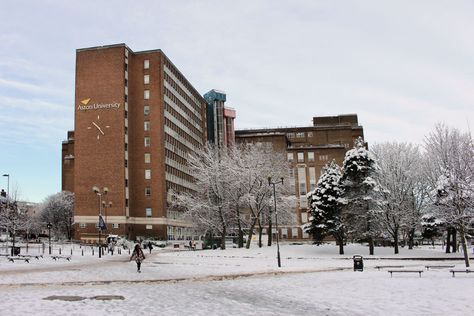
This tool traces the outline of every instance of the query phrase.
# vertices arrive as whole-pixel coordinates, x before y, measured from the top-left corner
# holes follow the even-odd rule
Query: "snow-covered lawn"
[[[89,250],[82,257],[79,247],[75,247],[71,262],[53,260],[47,255],[40,260],[32,259],[30,263],[20,262],[12,263],[0,256],[0,310],[11,315],[29,314],[40,315],[97,315],[107,313],[111,315],[186,315],[388,315],[467,315],[472,312],[474,303],[474,274],[457,275],[454,279],[448,269],[424,269],[425,264],[442,265],[452,264],[463,269],[463,261],[455,260],[460,254],[444,254],[439,246],[435,250],[427,247],[413,250],[401,249],[401,254],[394,256],[392,248],[376,248],[376,256],[368,256],[366,247],[351,245],[346,247],[346,255],[338,256],[336,246],[290,245],[284,243],[281,247],[282,268],[277,267],[275,246],[262,248],[195,251],[175,251],[171,249],[154,249],[144,262],[141,274],[137,273],[134,262],[128,262],[128,252],[112,256],[92,257]],[[375,270],[376,265],[397,265],[424,270],[422,277],[411,273],[390,275],[385,269]],[[352,254],[362,254],[364,258],[364,272],[352,272]],[[44,300],[56,296],[70,296],[77,301]],[[113,295],[124,299],[100,300],[94,296]],[[446,261],[427,261],[418,259],[443,257]],[[400,260],[403,258],[414,258],[414,260]]]

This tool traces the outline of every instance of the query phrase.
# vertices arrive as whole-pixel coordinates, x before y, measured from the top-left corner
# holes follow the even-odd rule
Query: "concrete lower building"
[[[288,161],[291,166],[292,175],[295,180],[293,184],[299,202],[295,212],[297,224],[293,226],[281,227],[279,233],[281,238],[294,239],[309,238],[308,234],[303,232],[300,226],[308,221],[307,210],[308,212],[306,194],[315,188],[323,167],[333,159],[342,166],[346,151],[353,147],[355,139],[363,136],[363,127],[358,124],[358,119],[356,114],[334,116],[314,117],[312,126],[304,127],[242,130],[236,130],[236,143],[264,143],[271,144],[276,151],[286,153]]]

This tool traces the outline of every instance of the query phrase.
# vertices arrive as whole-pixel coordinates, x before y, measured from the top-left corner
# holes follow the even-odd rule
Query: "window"
[[[293,133],[288,133],[286,134],[287,138],[294,138],[295,136],[295,134]]]
[[[149,115],[150,111],[150,107],[147,105],[145,105],[144,108],[144,115],[147,116]]]
[[[304,154],[303,152],[299,152],[297,153],[298,161],[299,162],[304,162]]]
[[[294,154],[292,153],[287,153],[287,158],[288,162],[293,162],[293,160]]]
[[[145,153],[144,155],[144,159],[145,163],[151,163],[151,153]]]
[[[125,159],[124,162],[124,167],[127,168],[128,166],[128,160]]]
[[[118,223],[113,223],[112,226],[113,229],[118,229],[120,226],[120,224]]]
[[[146,210],[146,217],[152,217],[152,209],[151,207],[147,207]]]
[[[145,187],[145,196],[151,196],[151,187]]]
[[[87,224],[85,223],[80,223],[79,227],[82,228],[86,228],[87,226]]]
[[[314,162],[314,152],[308,152],[308,161],[310,162]]]
[[[327,155],[320,155],[319,158],[320,161],[327,161],[329,158],[329,156]]]
[[[316,174],[315,167],[309,167],[308,169],[309,172],[310,188],[311,191],[315,189],[316,187]]]
[[[146,147],[150,147],[151,143],[151,138],[149,137],[144,137],[144,146]]]
[[[144,90],[144,99],[148,100],[150,97],[150,90]]]
[[[304,138],[305,137],[305,133],[303,132],[297,132],[296,134],[296,138]]]
[[[149,69],[150,68],[150,64],[148,59],[147,59],[145,60],[144,61],[144,69]]]
[[[144,121],[144,131],[150,131],[150,121]]]
[[[151,180],[151,169],[145,169],[145,179],[149,180],[150,178]]]
[[[149,230],[153,229],[152,228],[152,225],[146,225],[146,229]]]
[[[150,82],[150,76],[148,75],[144,75],[144,84],[149,84]]]
[[[299,190],[300,196],[302,195],[306,195],[307,191],[306,186],[306,168],[304,167],[299,167],[298,170],[298,176]]]
[[[307,132],[307,137],[309,138],[313,137],[313,132]]]

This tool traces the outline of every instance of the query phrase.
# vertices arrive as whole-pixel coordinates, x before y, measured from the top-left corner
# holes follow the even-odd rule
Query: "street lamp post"
[[[49,255],[51,255],[51,231],[52,225],[49,221],[47,224],[48,231],[49,247]]]
[[[103,228],[102,223],[102,195],[104,195],[105,196],[108,192],[108,188],[106,187],[103,188],[102,193],[100,190],[97,186],[93,186],[92,190],[99,198],[99,245],[99,249],[98,247],[99,253],[99,258],[101,258],[102,254],[101,236],[101,232]],[[104,226],[106,227],[105,224],[104,222]]]
[[[273,185],[274,208],[275,212],[275,219],[276,233],[277,253],[277,260],[279,269],[281,267],[281,263],[279,245],[279,240],[278,221],[277,213],[276,198],[276,192],[275,185],[278,184],[283,184],[284,177],[283,179],[283,177],[278,181],[273,182],[271,177],[268,177],[268,181],[269,185]]]
[[[10,175],[8,174],[3,174],[4,177],[7,177],[7,190],[6,195],[7,207],[8,209],[9,203],[9,183]]]

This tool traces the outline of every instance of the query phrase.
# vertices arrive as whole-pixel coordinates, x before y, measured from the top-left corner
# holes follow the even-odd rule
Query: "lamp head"
[[[3,174],[4,177],[9,177],[9,174]]]
[[[104,194],[107,194],[109,190],[108,187],[104,187],[103,190]]]
[[[95,193],[99,193],[100,191],[98,187],[97,186],[93,186],[92,189],[93,192]]]
[[[271,179],[272,179],[270,175],[268,178],[268,182],[269,186],[271,183]]]

